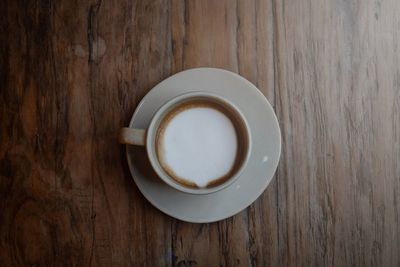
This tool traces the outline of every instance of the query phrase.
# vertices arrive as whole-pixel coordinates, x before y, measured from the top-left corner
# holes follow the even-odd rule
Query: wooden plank
[[[399,208],[399,181],[400,175],[398,163],[400,159],[399,148],[399,58],[398,54],[399,36],[399,1],[311,1],[276,2],[276,60],[278,77],[276,105],[281,124],[283,137],[283,156],[278,172],[278,201],[280,209],[278,219],[283,234],[279,240],[279,247],[284,265],[301,262],[306,265],[371,266],[394,266],[398,265],[399,231],[398,224]]]

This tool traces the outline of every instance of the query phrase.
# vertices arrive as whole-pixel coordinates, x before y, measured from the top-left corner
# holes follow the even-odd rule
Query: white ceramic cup
[[[233,103],[226,99],[213,93],[205,92],[190,92],[178,96],[168,101],[160,107],[151,120],[150,124],[147,129],[137,129],[125,127],[120,130],[119,141],[124,144],[142,146],[146,146],[147,154],[153,168],[159,177],[170,186],[185,193],[196,194],[209,194],[220,190],[232,184],[240,175],[247,164],[251,150],[251,140],[250,129],[245,118],[238,108]],[[242,132],[241,139],[238,140],[244,148],[241,155],[241,161],[235,172],[222,183],[217,185],[204,188],[195,188],[186,186],[178,182],[167,174],[161,165],[158,158],[156,148],[156,140],[158,131],[160,124],[166,115],[175,107],[189,101],[196,101],[196,100],[212,102],[222,106],[226,109],[229,110],[231,115],[235,117],[235,121],[239,123]]]

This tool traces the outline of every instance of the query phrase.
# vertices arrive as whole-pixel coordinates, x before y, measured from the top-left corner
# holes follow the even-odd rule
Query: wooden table
[[[0,266],[303,266],[400,266],[400,2],[396,0],[317,0],[163,1],[88,1],[73,0],[69,1],[0,1],[0,124]],[[218,223],[192,224],[179,221],[164,215],[145,200],[131,178],[122,146],[116,142],[116,130],[127,124],[138,102],[158,82],[181,70],[201,66],[219,67],[238,73],[256,85],[273,105],[281,125],[283,145],[280,164],[272,183],[256,202],[238,215]]]

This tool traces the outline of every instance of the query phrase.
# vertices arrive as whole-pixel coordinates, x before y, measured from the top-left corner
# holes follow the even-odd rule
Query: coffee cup
[[[120,130],[119,141],[124,144],[145,146],[150,163],[157,174],[166,184],[182,192],[193,194],[206,194],[218,191],[232,184],[240,175],[247,164],[251,149],[251,140],[250,129],[245,118],[238,108],[230,101],[216,94],[205,92],[190,92],[178,96],[168,101],[157,110],[146,130],[125,127]]]

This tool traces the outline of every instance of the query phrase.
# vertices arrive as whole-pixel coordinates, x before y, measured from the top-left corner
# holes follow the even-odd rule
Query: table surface
[[[0,1],[0,97],[0,266],[7,266],[302,266],[399,266],[400,262],[400,15],[400,1],[394,0],[310,0],[288,1],[273,0],[205,1],[164,0],[150,1]],[[138,103],[155,84],[181,70],[201,66],[217,67],[239,73],[257,86],[274,107],[281,127],[283,144],[281,160],[275,177],[263,195],[250,207],[232,218],[212,224],[189,224],[166,216],[146,201],[130,177],[123,148],[116,140],[117,129],[127,124]]]

